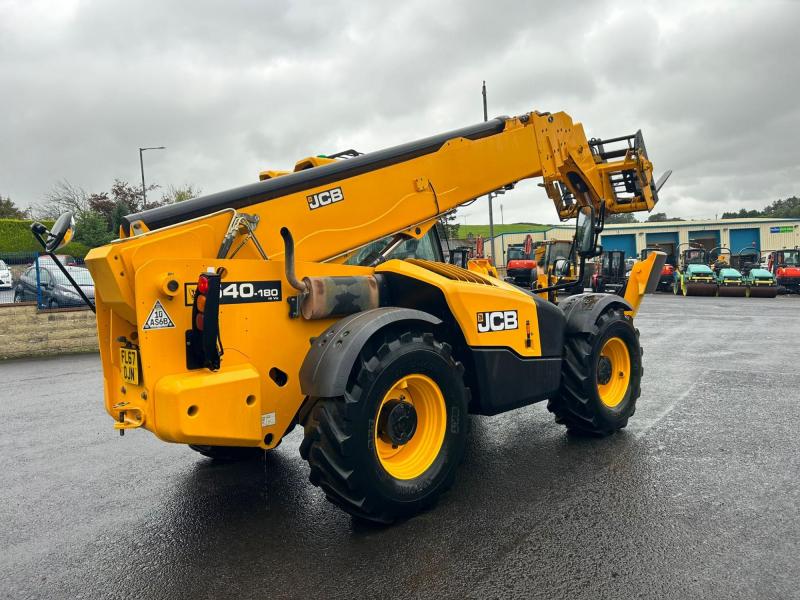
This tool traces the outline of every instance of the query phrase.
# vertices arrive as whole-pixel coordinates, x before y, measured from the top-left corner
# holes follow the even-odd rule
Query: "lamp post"
[[[487,196],[489,208],[489,233],[491,240],[492,258],[495,262],[495,266],[497,264],[496,259],[495,238],[494,233],[493,210],[493,196],[491,192]],[[483,110],[484,122],[488,121],[487,96],[485,81],[484,79],[482,86]]]
[[[147,150],[162,150],[167,148],[163,146],[157,147],[139,147],[140,163],[141,173],[143,193],[143,209],[146,208],[146,188],[144,172],[143,161],[143,152]]]
[[[494,233],[493,214],[493,200],[499,196],[505,194],[506,190],[502,188],[489,193],[486,197],[489,199],[490,219],[490,236],[492,240],[491,246],[492,252],[492,256],[495,266],[498,266]],[[501,225],[503,222],[502,202],[501,205]]]

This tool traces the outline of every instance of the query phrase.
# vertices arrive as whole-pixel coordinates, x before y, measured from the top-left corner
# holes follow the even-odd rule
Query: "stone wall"
[[[81,352],[98,352],[98,345],[95,317],[92,311],[85,309],[62,309],[39,311],[34,303],[0,305],[0,360],[4,359]]]

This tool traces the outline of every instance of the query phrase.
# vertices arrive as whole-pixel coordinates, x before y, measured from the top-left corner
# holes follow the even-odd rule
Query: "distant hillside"
[[[495,224],[494,229],[495,235],[525,232],[535,232],[544,231],[550,228],[550,225],[545,225],[529,223],[517,223],[515,224],[507,224],[503,225]],[[484,238],[489,237],[489,225],[465,225],[461,224],[458,228],[457,238],[462,239],[466,238],[470,233],[474,236],[482,235]]]

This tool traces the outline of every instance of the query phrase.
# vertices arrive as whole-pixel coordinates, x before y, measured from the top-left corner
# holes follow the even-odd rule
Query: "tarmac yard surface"
[[[103,410],[100,365],[96,354],[0,363],[0,598],[403,598],[407,597],[542,598],[800,598],[800,298],[769,299],[647,297],[637,320],[644,349],[644,379],[638,408],[627,429],[607,439],[582,440],[567,436],[542,403],[492,418],[473,418],[469,450],[454,487],[433,510],[390,528],[359,524],[327,502],[307,481],[308,467],[299,457],[300,427],[262,461],[220,466],[182,446],[163,444],[143,430],[119,437]]]

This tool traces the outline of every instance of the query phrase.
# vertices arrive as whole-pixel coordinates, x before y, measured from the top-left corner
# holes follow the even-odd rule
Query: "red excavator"
[[[777,282],[779,293],[793,293],[800,294],[800,248],[796,248],[771,251],[768,257],[768,270],[775,275]]]
[[[537,264],[533,257],[533,243],[532,236],[528,233],[523,244],[509,244],[507,250],[506,258],[507,262],[506,267],[506,271],[507,281],[522,286],[529,288],[536,279],[536,270]]]

